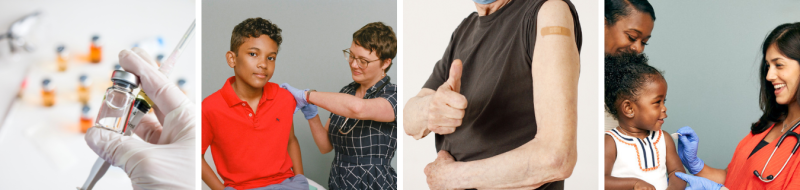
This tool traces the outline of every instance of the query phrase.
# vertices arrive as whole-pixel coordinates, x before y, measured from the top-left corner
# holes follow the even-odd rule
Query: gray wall
[[[351,46],[353,32],[370,22],[380,21],[390,26],[397,32],[397,1],[318,1],[312,2],[284,1],[202,1],[202,97],[204,98],[220,89],[227,78],[234,75],[233,69],[227,66],[224,54],[229,50],[230,38],[234,26],[247,18],[260,17],[270,20],[282,29],[283,40],[277,60],[275,73],[270,82],[279,83],[289,82],[293,87],[316,89],[320,91],[337,92],[344,86],[352,81],[350,71],[341,51]],[[299,112],[295,116],[295,132],[301,145],[305,175],[309,178],[326,187],[328,179],[330,166],[333,160],[334,153],[320,154],[312,138],[308,124]],[[392,83],[397,84],[397,65],[393,65],[388,74],[392,79]],[[320,108],[319,113],[324,124],[330,112]],[[392,166],[397,168],[396,157],[392,160]],[[209,153],[205,157],[213,167]],[[208,189],[204,183],[203,188]]]
[[[687,1],[651,1],[656,13],[655,27],[645,53],[649,56],[651,65],[664,71],[668,86],[667,102],[668,114],[663,129],[671,133],[684,126],[691,126],[697,133],[701,141],[697,155],[708,165],[716,168],[726,168],[739,141],[749,133],[750,124],[756,121],[762,113],[758,106],[758,68],[761,57],[760,46],[767,34],[777,26],[784,23],[800,21],[799,2],[786,0],[765,2],[761,1],[734,0],[726,1]]]

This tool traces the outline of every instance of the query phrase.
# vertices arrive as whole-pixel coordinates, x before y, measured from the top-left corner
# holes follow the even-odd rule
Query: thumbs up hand
[[[462,125],[462,120],[464,116],[467,105],[466,97],[460,94],[461,78],[463,65],[461,60],[455,59],[451,65],[449,76],[448,80],[438,88],[428,106],[428,115],[427,128],[431,131],[438,134],[449,134],[454,132],[458,126]]]

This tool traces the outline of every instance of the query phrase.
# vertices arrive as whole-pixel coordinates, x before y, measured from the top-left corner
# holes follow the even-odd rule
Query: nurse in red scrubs
[[[751,126],[751,132],[741,140],[736,149],[732,159],[727,168],[723,169],[712,168],[705,164],[697,155],[698,137],[691,128],[685,127],[678,130],[679,135],[678,152],[684,165],[694,176],[682,173],[677,175],[691,185],[687,189],[750,189],[800,189],[800,155],[794,155],[798,148],[798,140],[800,129],[797,125],[800,120],[800,85],[800,63],[800,22],[780,25],[771,32],[764,41],[762,48],[763,57],[760,69],[760,104],[763,114],[760,119]]]

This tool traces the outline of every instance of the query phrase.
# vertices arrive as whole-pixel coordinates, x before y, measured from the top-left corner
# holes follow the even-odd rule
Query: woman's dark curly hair
[[[234,27],[231,38],[230,51],[231,51],[238,55],[239,46],[241,46],[246,38],[257,38],[262,35],[266,35],[278,44],[278,48],[282,42],[281,32],[282,30],[276,25],[272,23],[268,20],[258,17],[255,18],[249,18],[243,21]]]
[[[774,92],[774,87],[772,83],[766,80],[766,76],[769,70],[768,62],[766,59],[766,53],[769,48],[774,45],[780,53],[787,57],[796,61],[800,61],[800,22],[783,24],[775,28],[765,39],[762,45],[762,56],[760,70],[760,100],[759,104],[763,114],[758,121],[751,125],[751,134],[758,134],[767,130],[772,122],[780,122],[788,112],[788,106],[778,104]],[[800,87],[799,85],[794,97],[800,102]]]
[[[641,87],[645,84],[656,79],[664,79],[662,73],[647,63],[648,59],[644,54],[639,54],[627,52],[616,55],[606,55],[605,60],[605,93],[604,100],[606,109],[614,118],[618,119],[618,107],[622,100],[626,100],[636,101]]]

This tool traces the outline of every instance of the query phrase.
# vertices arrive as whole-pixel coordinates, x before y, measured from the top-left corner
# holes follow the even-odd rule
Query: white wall
[[[417,94],[431,73],[435,64],[442,56],[452,33],[460,22],[471,13],[476,11],[473,1],[455,0],[440,0],[434,1],[412,0],[405,0],[403,6],[404,11],[403,30],[404,39],[403,54],[403,103]],[[565,181],[566,189],[597,189],[599,184],[598,179],[599,157],[598,153],[601,148],[598,144],[600,133],[600,88],[602,84],[599,73],[599,25],[602,21],[600,15],[597,1],[587,0],[575,0],[574,3],[578,12],[583,33],[583,41],[581,55],[581,71],[579,84],[578,105],[578,162],[572,176]],[[436,158],[433,134],[420,140],[415,140],[399,129],[403,141],[403,169],[402,176],[404,189],[428,189],[425,176],[423,170],[425,166]]]

